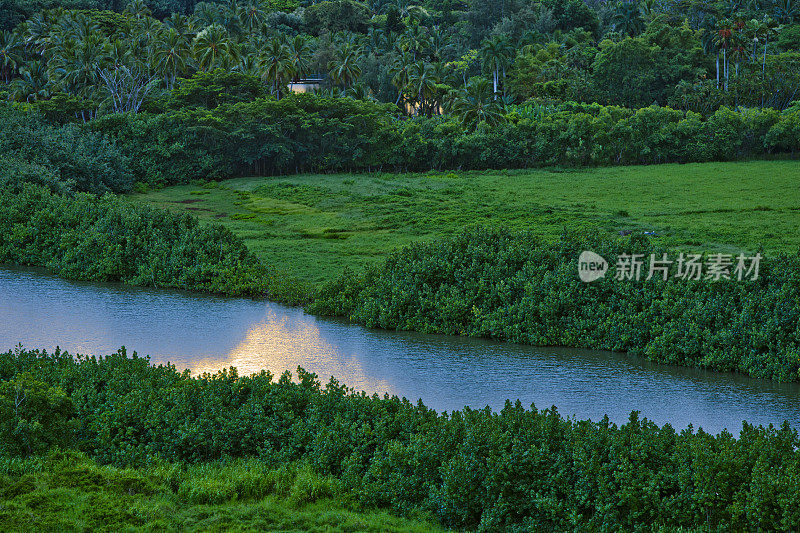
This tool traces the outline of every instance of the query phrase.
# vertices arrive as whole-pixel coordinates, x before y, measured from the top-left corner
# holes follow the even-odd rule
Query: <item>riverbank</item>
[[[363,508],[407,516],[431,516],[446,528],[471,529],[634,530],[642,525],[669,530],[704,526],[710,530],[749,530],[776,524],[789,531],[800,528],[798,476],[800,472],[800,442],[796,430],[744,426],[738,438],[656,426],[633,412],[625,425],[566,419],[553,409],[537,410],[510,403],[498,412],[465,409],[442,416],[417,403],[356,393],[334,381],[323,387],[316,377],[300,370],[297,383],[285,375],[276,381],[268,372],[242,378],[233,370],[195,377],[121,353],[98,358],[17,350],[0,355],[0,408],[8,415],[0,418],[0,443],[6,456],[42,455],[54,446],[84,451],[94,461],[146,470],[116,474],[78,465],[78,475],[66,478],[90,489],[109,480],[107,491],[139,492],[155,481],[170,486],[171,501],[193,498],[233,504],[241,489],[258,498],[272,493],[281,476],[268,473],[288,464],[309,464],[300,487],[276,493],[324,496],[333,492]],[[35,460],[12,459],[0,472],[6,479],[17,474],[15,484],[4,484],[6,501],[35,491],[35,475],[23,476]],[[170,464],[184,464],[191,475],[169,475]],[[68,501],[68,489],[55,486],[51,497]],[[227,474],[213,464],[221,460],[231,467]],[[162,467],[156,481],[146,471]],[[20,509],[3,507],[0,518]],[[40,494],[27,498],[47,506]],[[14,398],[25,398],[13,410]],[[207,517],[216,508],[204,507]]]
[[[633,409],[659,425],[669,424],[679,432],[690,425],[715,435],[725,430],[737,437],[744,421],[756,425],[778,425],[788,419],[794,426],[800,419],[800,384],[750,378],[739,373],[716,372],[683,366],[656,363],[628,354],[570,348],[541,347],[463,336],[432,335],[408,331],[370,329],[339,319],[311,315],[298,308],[258,300],[105,283],[69,282],[37,270],[0,268],[0,331],[0,351],[21,344],[28,349],[67,350],[71,353],[109,354],[124,345],[150,357],[152,365],[169,363],[196,376],[235,366],[241,375],[257,374],[264,370],[276,375],[302,367],[326,380],[332,376],[367,394],[395,395],[415,403],[419,400],[439,412],[469,408],[501,410],[507,400],[543,407],[556,405],[562,415],[597,421],[605,416],[618,425],[625,423]]]

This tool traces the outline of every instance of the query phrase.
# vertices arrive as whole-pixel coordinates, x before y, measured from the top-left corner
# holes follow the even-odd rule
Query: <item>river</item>
[[[351,387],[373,393],[398,395],[442,411],[469,407],[501,409],[507,398],[543,408],[555,405],[562,414],[596,421],[606,414],[616,423],[624,423],[633,409],[659,424],[669,423],[678,430],[692,424],[714,434],[724,429],[738,435],[743,420],[756,424],[779,424],[785,420],[800,427],[800,385],[651,363],[629,355],[587,350],[535,347],[469,338],[367,329],[338,320],[317,318],[298,309],[264,301],[110,284],[68,282],[34,269],[0,267],[0,352],[21,344],[27,348],[60,349],[75,353],[106,355],[124,346],[143,355],[150,355],[152,363],[171,363],[195,374],[235,366],[242,375],[266,369],[276,375],[300,366],[319,375],[324,384],[331,375]]]

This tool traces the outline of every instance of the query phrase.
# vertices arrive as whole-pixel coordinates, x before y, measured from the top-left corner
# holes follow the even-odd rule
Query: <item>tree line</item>
[[[123,5],[92,0],[56,7],[43,2],[14,7],[14,0],[7,0],[5,29],[0,34],[0,79],[9,98],[22,103],[58,99],[84,122],[101,114],[140,111],[147,102],[172,89],[177,79],[217,69],[259,77],[270,95],[282,99],[304,78],[323,78],[320,93],[395,104],[404,114],[428,116],[440,114],[479,118],[490,123],[512,104],[582,102],[638,108],[655,104],[709,115],[722,106],[786,109],[796,99],[800,78],[800,11],[797,0],[734,2],[590,2],[563,0],[482,2],[471,0],[424,3],[419,5],[339,0],[316,2],[280,0],[183,3],[134,0]]]

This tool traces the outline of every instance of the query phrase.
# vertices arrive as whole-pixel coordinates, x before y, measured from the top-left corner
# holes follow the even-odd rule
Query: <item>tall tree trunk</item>
[[[716,84],[718,90],[720,86],[720,57],[719,50],[717,50],[716,55]]]
[[[729,85],[729,63],[728,63],[726,50],[727,49],[723,48],[723,62],[724,77],[725,79],[724,84],[724,88],[727,92]]]

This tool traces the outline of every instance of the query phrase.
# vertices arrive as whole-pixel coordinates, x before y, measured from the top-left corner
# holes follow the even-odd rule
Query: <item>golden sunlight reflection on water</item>
[[[297,366],[318,374],[324,386],[332,376],[351,387],[373,393],[392,393],[392,387],[387,380],[367,375],[356,354],[343,352],[341,346],[335,347],[324,339],[316,323],[292,321],[286,315],[280,316],[270,310],[266,319],[250,328],[244,340],[223,357],[206,358],[192,362],[187,366],[192,374],[214,373],[223,368],[236,367],[240,376],[267,370],[277,377],[287,370],[291,371],[293,379],[297,380]]]

